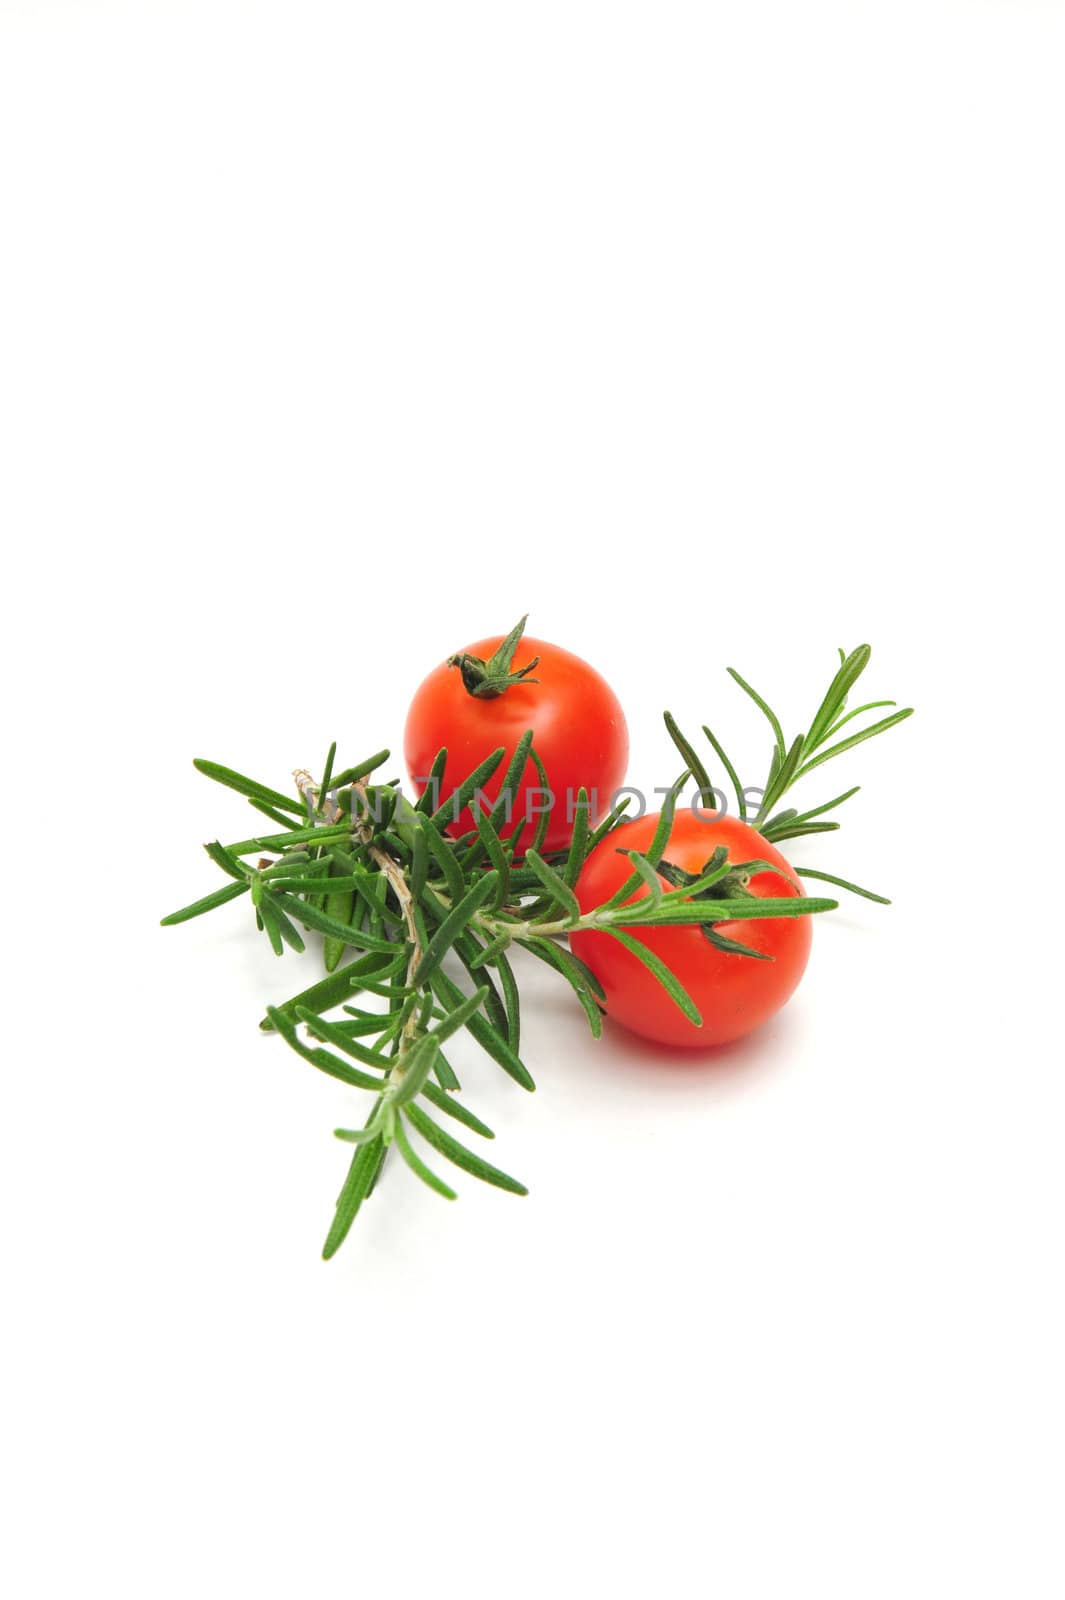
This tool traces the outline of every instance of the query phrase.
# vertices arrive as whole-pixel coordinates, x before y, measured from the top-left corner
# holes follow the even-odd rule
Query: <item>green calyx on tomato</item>
[[[517,671],[511,671],[515,654],[528,619],[526,613],[487,660],[467,651],[457,653],[448,659],[447,667],[459,669],[464,688],[470,696],[480,699],[498,698],[514,685],[521,683],[538,683],[537,679],[527,676],[539,665],[540,657],[536,656]]]

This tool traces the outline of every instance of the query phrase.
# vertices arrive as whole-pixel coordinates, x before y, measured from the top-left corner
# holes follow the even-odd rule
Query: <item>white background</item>
[[[6,993],[3,1142],[6,1585],[11,1596],[688,1595],[734,1598],[1062,1595],[1062,1110],[1056,952],[1060,731],[1050,697],[1060,618],[1065,20],[1057,3],[393,4],[0,2],[0,509],[5,537]],[[436,659],[529,609],[531,630],[586,654],[613,683],[631,716],[634,782],[669,783],[676,763],[658,719],[667,703],[690,728],[710,718],[757,770],[766,753],[757,715],[723,671],[732,663],[776,699],[792,733],[819,697],[839,644],[874,643],[869,689],[919,707],[914,720],[809,781],[811,804],[861,781],[838,836],[792,849],[895,896],[889,910],[854,901],[817,930],[808,980],[773,1026],[716,1061],[679,1063],[612,1032],[596,1047],[565,994],[528,972],[527,1055],[541,1087],[527,1098],[473,1050],[455,1057],[527,1201],[464,1184],[452,1207],[393,1170],[332,1265],[318,1255],[347,1158],[330,1134],[356,1098],[256,1032],[263,1002],[303,985],[307,969],[259,945],[239,908],[165,932],[157,917],[215,885],[201,840],[243,834],[253,813],[191,770],[203,754],[280,783],[337,737],[347,761],[400,738],[408,694]]]

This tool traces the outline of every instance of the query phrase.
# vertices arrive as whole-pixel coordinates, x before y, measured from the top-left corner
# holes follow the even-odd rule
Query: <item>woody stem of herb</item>
[[[361,780],[352,785],[363,801],[363,810],[360,816],[353,815],[354,832],[392,889],[405,923],[410,950],[407,966],[406,985],[412,988],[422,957],[422,949],[414,909],[414,903],[403,866],[374,840],[372,826],[368,819],[370,806],[365,780]],[[394,1082],[403,1076],[402,1058],[418,1034],[417,1010],[412,1010],[402,1030],[400,1048],[390,1075]]]
[[[471,925],[491,941],[505,934],[511,943],[524,943],[568,937],[574,933],[602,928],[609,925],[609,919],[602,919],[599,909],[583,914],[579,919],[561,918],[550,922],[540,921],[532,922],[521,919],[513,921],[499,919],[490,915],[479,913],[474,915]]]
[[[470,925],[490,942],[505,935],[510,943],[525,943],[571,937],[575,932],[608,929],[615,925],[615,919],[608,907],[599,907],[576,918],[559,918],[553,921],[540,921],[530,922],[520,918],[512,921],[481,912],[475,913]],[[807,914],[800,911],[794,912],[781,908],[778,914],[782,917]],[[447,904],[447,897],[441,894],[440,899]],[[640,926],[640,922],[633,922],[631,926]],[[631,924],[627,920],[622,925],[627,927]],[[632,910],[631,905],[620,909]]]

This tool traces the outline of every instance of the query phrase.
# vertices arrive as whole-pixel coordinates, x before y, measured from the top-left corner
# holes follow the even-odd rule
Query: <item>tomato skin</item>
[[[628,731],[621,705],[609,685],[585,660],[554,644],[526,636],[521,639],[516,658],[517,665],[540,656],[533,675],[539,681],[516,683],[494,698],[476,698],[466,690],[459,670],[444,663],[434,669],[416,691],[409,710],[404,737],[405,760],[413,785],[420,796],[438,750],[447,747],[448,758],[438,803],[444,803],[462,780],[501,744],[508,755],[483,791],[493,801],[501,790],[508,760],[523,733],[530,727],[555,800],[543,848],[547,852],[566,848],[573,833],[573,815],[567,815],[582,785],[589,791],[593,820],[608,812],[612,796],[624,781],[628,757]],[[539,776],[530,761],[515,794],[511,822],[499,828],[506,837],[530,811],[522,839],[531,840],[541,803]],[[501,643],[500,635],[469,645],[465,653],[487,660]],[[473,829],[474,821],[468,809],[447,828],[454,835]]]
[[[701,1028],[691,1023],[639,959],[606,933],[580,930],[571,937],[572,951],[591,968],[605,988],[607,1014],[632,1031],[664,1044],[696,1048],[732,1042],[759,1027],[786,1002],[803,976],[811,946],[811,917],[804,916],[717,924],[725,935],[774,957],[771,962],[716,950],[696,926],[627,929],[665,962],[690,994],[703,1019]],[[735,818],[678,808],[665,860],[696,874],[720,844],[728,848],[730,864],[763,859],[788,874],[786,879],[766,870],[751,878],[748,889],[762,898],[794,897],[804,893],[786,859],[753,828]],[[612,896],[631,873],[631,862],[617,850],[648,850],[658,818],[650,815],[619,826],[592,852],[577,881],[576,893],[583,913],[594,909]],[[650,891],[642,883],[626,903],[645,898]]]

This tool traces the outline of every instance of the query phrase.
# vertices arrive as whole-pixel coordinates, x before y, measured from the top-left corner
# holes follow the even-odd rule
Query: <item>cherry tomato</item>
[[[691,1047],[722,1044],[739,1038],[760,1026],[789,999],[805,971],[811,944],[811,917],[801,916],[713,924],[717,932],[774,959],[762,960],[714,948],[697,925],[626,930],[662,959],[687,991],[702,1016],[702,1027],[694,1026],[640,959],[603,931],[579,931],[571,937],[572,951],[590,967],[605,988],[607,1013],[634,1032],[661,1043]],[[750,826],[730,816],[678,808],[659,874],[666,891],[681,886],[684,872],[698,877],[718,846],[726,847],[730,866],[764,860],[779,870],[755,872],[745,887],[760,898],[796,897],[804,892],[784,856]],[[659,818],[649,815],[618,826],[594,849],[581,872],[575,889],[583,913],[610,899],[632,873],[631,861],[618,850],[647,851]],[[643,899],[650,891],[643,883],[627,900]]]
[[[498,830],[506,837],[528,816],[522,838],[530,842],[541,810],[551,813],[543,849],[548,852],[565,848],[570,841],[580,787],[588,789],[591,821],[605,814],[625,776],[628,754],[628,728],[619,701],[602,676],[583,659],[552,643],[521,636],[522,623],[509,636],[483,639],[434,669],[416,691],[409,710],[404,739],[406,765],[418,794],[423,793],[438,749],[448,749],[447,765],[435,804],[445,803],[463,780],[500,745],[508,754],[483,791],[488,801],[498,798],[511,754],[525,730],[533,730],[535,747],[546,772],[551,795],[544,794],[536,767],[529,761],[512,801],[510,822]],[[468,808],[448,824],[450,833],[461,834],[475,826]],[[513,641],[510,657],[499,663],[497,653]]]

